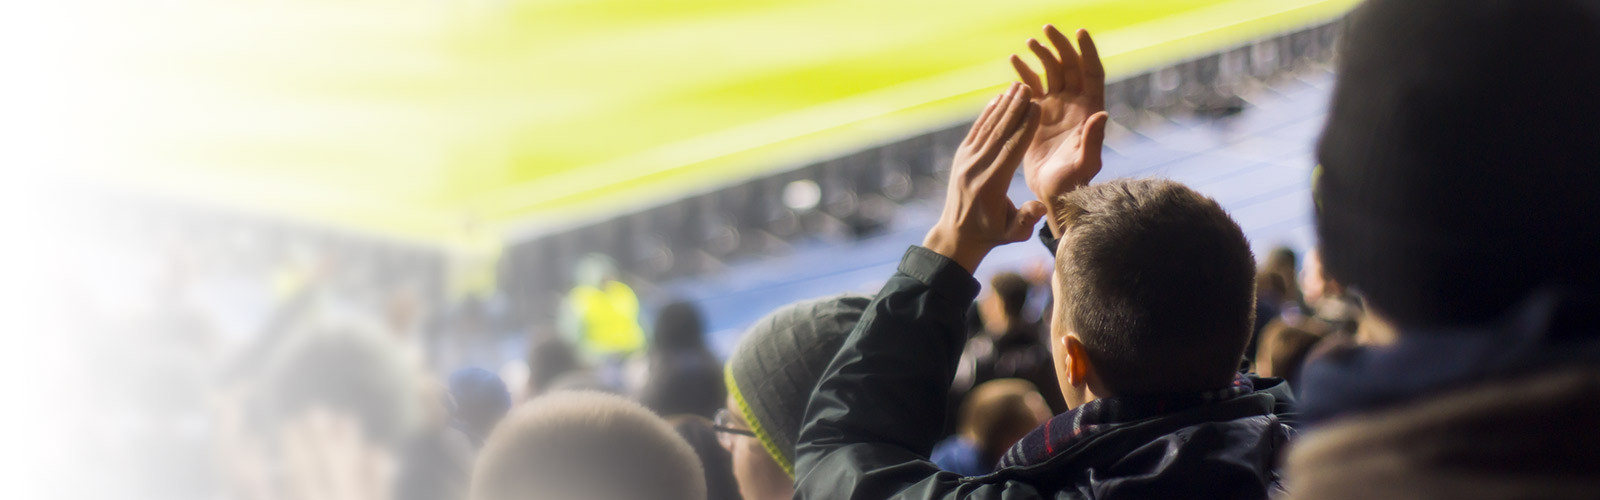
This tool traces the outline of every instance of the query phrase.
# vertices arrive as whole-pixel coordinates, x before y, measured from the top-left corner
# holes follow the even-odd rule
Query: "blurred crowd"
[[[1593,498],[1600,489],[1600,345],[1593,335],[1600,287],[1600,220],[1592,216],[1600,162],[1600,7],[1585,1],[1370,0],[1351,15],[1314,183],[1319,242],[1307,252],[1280,247],[1257,259],[1236,223],[1215,201],[1178,183],[1156,179],[1096,180],[1105,130],[1104,74],[1093,38],[1050,28],[1026,45],[1039,64],[1012,57],[1020,81],[990,102],[957,152],[942,216],[875,295],[842,294],[786,304],[749,326],[726,359],[708,348],[705,318],[691,301],[645,305],[600,257],[581,265],[557,325],[511,337],[526,359],[505,366],[473,349],[499,349],[491,304],[463,294],[460,310],[426,319],[414,282],[381,272],[356,273],[394,293],[352,295],[339,266],[317,261],[298,266],[252,335],[220,335],[196,313],[216,300],[154,306],[89,356],[108,377],[92,397],[107,419],[92,425],[102,464],[135,464],[107,480],[68,489],[163,498],[293,500],[688,500],[1046,498]],[[974,271],[993,247],[1011,243],[1044,246],[1038,265],[975,278]],[[1014,203],[1005,194],[1019,172],[1037,199]],[[176,268],[157,282],[180,287],[186,274]]]

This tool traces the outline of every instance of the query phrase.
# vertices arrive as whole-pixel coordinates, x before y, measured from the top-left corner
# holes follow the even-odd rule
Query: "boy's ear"
[[[1088,383],[1088,374],[1093,370],[1086,348],[1075,332],[1069,332],[1060,337],[1061,347],[1065,354],[1064,358],[1066,381],[1074,387],[1085,387]]]

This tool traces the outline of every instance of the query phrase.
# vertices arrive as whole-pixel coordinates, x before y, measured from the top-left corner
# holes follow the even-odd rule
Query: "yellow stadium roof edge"
[[[969,117],[988,95],[1015,77],[1002,54],[996,54],[994,61],[866,93],[649,150],[642,153],[543,178],[482,196],[469,210],[500,222],[505,234],[524,237],[592,222],[747,180],[946,127]],[[1236,0],[1193,11],[1094,34],[1112,80],[1336,18],[1358,4],[1360,0]],[[723,154],[718,148],[731,143],[753,146]],[[1022,41],[1033,33],[1018,33],[1018,51]]]
[[[240,116],[275,118],[278,103],[298,105],[276,122],[244,121],[225,131],[256,142],[237,149],[255,154],[287,140],[285,150],[255,158],[221,146],[196,157],[180,156],[174,161],[203,167],[123,168],[130,159],[100,154],[86,163],[117,166],[87,172],[83,180],[95,189],[112,189],[199,206],[220,206],[231,212],[297,220],[378,238],[441,246],[456,244],[469,220],[499,235],[524,236],[600,220],[746,180],[773,174],[949,126],[972,116],[988,92],[1014,77],[1004,59],[1010,51],[1022,51],[1022,39],[1039,34],[1032,29],[1017,32],[1015,48],[998,50],[986,63],[926,74],[904,83],[788,109],[794,110],[679,138],[576,168],[436,198],[394,198],[367,188],[397,179],[421,179],[411,184],[437,184],[447,181],[446,171],[471,167],[436,150],[464,145],[440,139],[413,149],[388,147],[387,136],[504,133],[524,124],[494,122],[475,128],[460,126],[445,115],[437,125],[405,114],[459,111],[450,93],[438,94],[439,102],[400,108],[383,99],[407,99],[380,92],[372,101],[348,98],[360,93],[296,94],[259,104],[268,110]],[[1336,18],[1358,2],[1354,0],[1227,0],[1095,32],[1114,79]],[[367,125],[360,120],[373,116],[412,119],[402,127],[371,135],[348,135],[363,140],[349,147],[360,155],[343,150],[323,154],[327,144],[301,139],[323,133],[330,144]],[[414,71],[434,70],[403,65],[398,73],[385,72],[390,59],[377,58],[378,66],[335,76],[363,81],[397,75],[402,83]],[[316,168],[341,168],[343,161],[391,166],[395,158],[416,160],[396,168],[350,169],[334,182],[316,182]],[[303,117],[332,120],[336,124],[285,136],[276,135]],[[251,88],[198,102],[212,103],[251,98],[261,89]],[[208,130],[213,109],[208,108],[182,115]],[[302,68],[306,80],[321,84],[323,65]],[[316,108],[326,101],[337,105],[326,116],[297,108]],[[1074,28],[1069,15],[1049,19],[1065,30]],[[287,158],[292,168],[279,172],[273,164]],[[294,165],[301,152],[316,160]],[[182,146],[210,144],[207,139],[193,139]],[[359,149],[382,145],[378,154]],[[91,148],[108,154],[117,148]],[[421,84],[447,84],[424,79]]]

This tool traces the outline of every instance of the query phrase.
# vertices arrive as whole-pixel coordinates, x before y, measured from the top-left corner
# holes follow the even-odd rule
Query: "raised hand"
[[[1014,82],[1003,94],[990,101],[959,147],[954,158],[944,209],[939,220],[925,238],[924,246],[955,261],[969,271],[974,271],[983,258],[996,246],[1028,239],[1034,227],[1045,212],[1045,206],[1037,201],[1026,202],[1019,210],[1009,199],[1007,191],[1027,145],[1032,141],[1039,124],[1039,107],[1032,102],[1031,90]]]
[[[1044,31],[1059,56],[1035,39],[1027,40],[1028,47],[1039,59],[1044,71],[1044,81],[1015,53],[1009,59],[1024,84],[1033,89],[1033,100],[1040,108],[1040,128],[1028,145],[1023,161],[1024,176],[1031,191],[1045,203],[1053,205],[1056,197],[1087,184],[1101,169],[1100,151],[1109,117],[1105,112],[1105,72],[1094,43],[1086,30],[1077,31],[1079,50],[1075,50],[1066,36],[1053,26],[1047,25]]]

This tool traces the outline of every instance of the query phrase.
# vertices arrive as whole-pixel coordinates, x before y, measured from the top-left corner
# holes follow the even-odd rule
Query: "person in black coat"
[[[1291,432],[1273,413],[1278,400],[1236,373],[1253,326],[1255,262],[1241,229],[1216,202],[1172,181],[1150,179],[1088,184],[1101,167],[1099,151],[1108,117],[1102,112],[1104,72],[1088,33],[1079,31],[1080,55],[1060,31],[1046,29],[1065,62],[1036,42],[1030,43],[1045,65],[1051,88],[1015,59],[1026,87],[1015,84],[985,109],[955,155],[945,209],[920,246],[911,247],[822,376],[809,401],[796,448],[796,499],[1207,498],[1263,499],[1282,489],[1275,468]],[[1028,239],[1048,210],[1049,240],[1057,252],[1051,346],[1061,392],[1071,410],[1042,424],[1004,454],[995,473],[971,478],[940,470],[927,459],[943,425],[939,420],[965,337],[962,312],[979,290],[972,273],[995,246]],[[1041,200],[1015,205],[1006,195],[1019,162],[1025,165],[1028,185]]]
[[[638,399],[647,407],[663,416],[684,414],[710,418],[725,403],[726,393],[721,363],[705,344],[703,321],[700,312],[693,304],[686,302],[674,302],[662,308],[654,327],[654,334],[648,355],[648,377]]]

